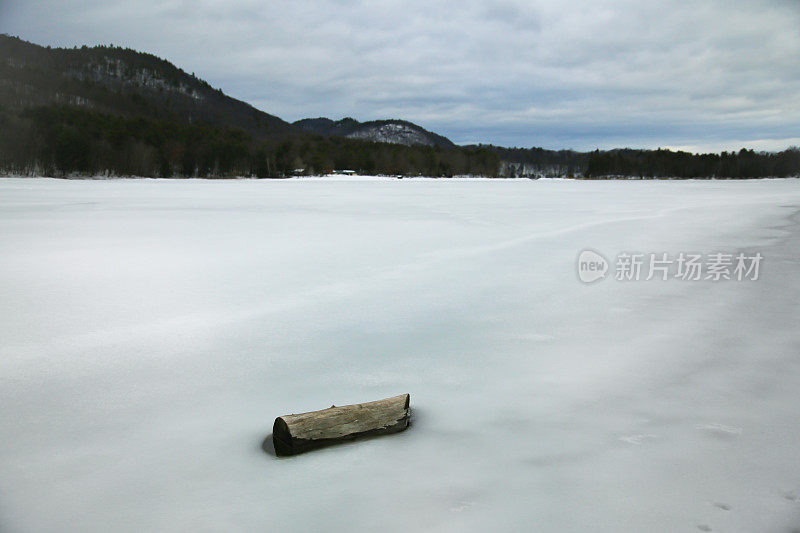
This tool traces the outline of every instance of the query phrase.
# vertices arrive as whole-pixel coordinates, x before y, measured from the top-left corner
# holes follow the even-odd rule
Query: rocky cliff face
[[[386,120],[363,122],[359,122],[351,118],[347,118],[337,121],[325,118],[297,120],[294,125],[311,132],[326,136],[339,136],[376,142],[400,144],[409,146],[414,145],[449,147],[455,146],[450,140],[442,136],[431,132],[413,123],[400,120]]]

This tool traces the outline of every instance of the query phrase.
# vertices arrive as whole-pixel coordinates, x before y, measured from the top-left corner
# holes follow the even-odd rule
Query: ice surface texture
[[[0,528],[4,531],[466,531],[787,531],[800,522],[800,384],[799,231],[790,218],[800,205],[798,180],[673,182],[497,181],[479,180],[213,181],[1,179],[0,194]],[[261,451],[275,416],[390,396],[399,390],[414,395],[414,428],[395,436],[329,448],[286,460]],[[577,281],[574,259],[587,246],[610,256],[619,252],[760,251],[765,257],[760,281],[749,283]]]

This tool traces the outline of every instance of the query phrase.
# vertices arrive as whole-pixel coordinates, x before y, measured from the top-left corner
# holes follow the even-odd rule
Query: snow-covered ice
[[[789,531],[800,526],[800,221],[800,180],[725,181],[307,180],[270,181],[1,179],[0,190],[0,525],[1,531],[608,531]],[[406,393],[411,392],[415,423],[405,433],[279,459],[261,449],[275,416]],[[585,247],[613,256],[616,252],[757,251],[765,255],[759,280],[750,282],[602,281],[587,286],[577,279],[574,260]]]

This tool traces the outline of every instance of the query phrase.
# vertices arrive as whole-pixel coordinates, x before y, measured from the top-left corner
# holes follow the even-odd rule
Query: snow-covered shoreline
[[[281,178],[260,178],[249,176],[211,177],[187,177],[155,178],[143,176],[95,175],[83,175],[59,177],[34,175],[29,176],[14,174],[0,175],[0,179],[48,179],[74,181],[129,180],[172,181],[321,181],[335,182],[340,181],[395,181],[410,180],[417,181],[424,180],[447,181],[514,181],[521,182],[542,180],[547,181],[679,181],[683,182],[730,181],[787,180],[799,180],[800,176],[776,177],[770,176],[751,178],[706,177],[702,178],[665,177],[623,176],[611,176],[594,178],[572,177],[539,177],[535,178],[521,177],[456,176],[450,177],[418,176],[412,176],[344,174],[304,175]]]

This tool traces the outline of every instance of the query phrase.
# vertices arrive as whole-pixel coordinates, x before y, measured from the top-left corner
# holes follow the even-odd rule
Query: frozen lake
[[[1,179],[0,198],[0,530],[9,532],[202,531],[704,531],[789,533],[800,526],[800,181],[622,181],[353,180],[215,181]],[[414,426],[400,434],[279,459],[261,449],[277,415],[382,398],[410,392]],[[764,258],[757,281],[618,281],[612,277],[586,286],[576,276],[576,257],[586,247],[613,259],[621,252],[761,253]]]

